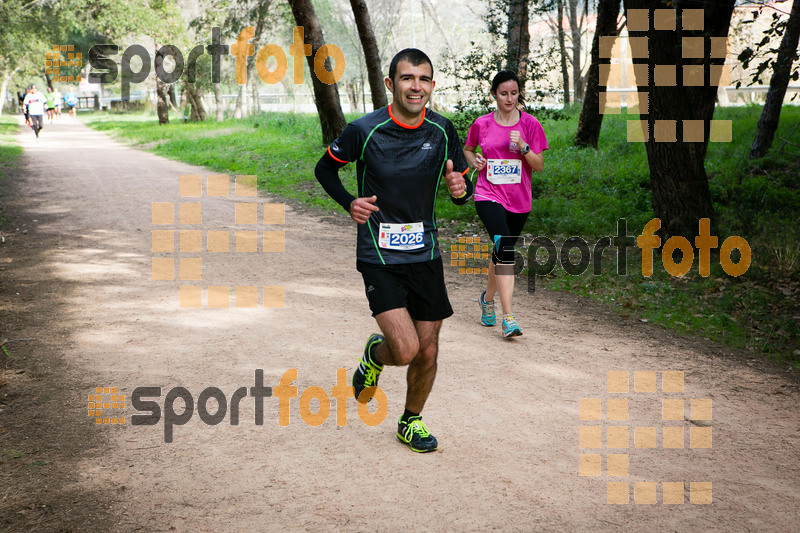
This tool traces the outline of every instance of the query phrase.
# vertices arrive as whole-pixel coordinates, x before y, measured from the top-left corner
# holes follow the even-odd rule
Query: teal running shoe
[[[496,323],[496,316],[494,308],[494,301],[488,302],[485,301],[485,297],[486,291],[483,291],[480,296],[479,301],[481,307],[482,313],[481,320],[481,324],[485,326],[494,326]]]
[[[521,331],[515,320],[514,314],[508,314],[503,317],[502,323],[502,332],[504,337],[508,338],[522,335]]]

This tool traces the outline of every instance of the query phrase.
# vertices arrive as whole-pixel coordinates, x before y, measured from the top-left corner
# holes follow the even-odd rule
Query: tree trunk
[[[245,85],[239,85],[239,88],[234,111],[234,119],[242,119],[245,115],[245,108],[244,101],[246,97]]]
[[[420,4],[424,13],[427,13],[430,18],[439,31],[445,44],[447,51],[451,55],[455,55],[455,48],[449,35],[449,34],[442,25],[440,20],[436,12],[436,9],[431,0],[420,0]],[[426,24],[425,28],[426,30],[425,35],[427,40],[428,33]]]
[[[678,17],[676,31],[654,30],[652,23],[648,32],[629,31],[630,37],[648,37],[649,58],[633,58],[634,63],[657,65],[676,65],[677,81],[675,86],[656,86],[653,74],[648,77],[648,84],[642,84],[643,80],[636,78],[639,91],[648,92],[649,114],[642,110],[642,118],[649,128],[645,145],[648,158],[652,191],[652,204],[655,216],[661,220],[661,236],[682,235],[692,241],[697,234],[699,218],[713,218],[714,212],[704,163],[709,135],[710,121],[714,112],[717,87],[705,83],[701,86],[683,86],[683,65],[702,65],[707,79],[710,65],[721,65],[725,58],[717,58],[687,59],[682,58],[682,38],[687,37],[703,37],[707,44],[709,37],[727,37],[735,0],[682,1],[680,8],[704,9],[704,31],[691,31],[683,29],[682,18]],[[704,136],[701,142],[683,142],[683,120],[703,120]],[[663,8],[662,0],[624,0],[625,9],[650,9]]]
[[[2,84],[0,87],[0,116],[2,116],[3,111],[5,103],[7,99],[7,92],[10,81],[19,68],[15,68],[12,72],[7,69],[3,70],[3,75]]]
[[[216,116],[215,119],[218,123],[224,120],[224,106],[220,84],[221,83],[213,83],[214,91],[216,112]]]
[[[186,91],[187,100],[191,107],[190,121],[205,121],[207,113],[206,111],[204,102],[202,98],[203,90],[201,87],[196,87],[192,84],[184,80],[184,86]]]
[[[351,112],[358,112],[358,87],[357,83],[351,80],[345,82],[345,87],[348,98],[350,104]]]
[[[253,116],[257,115],[260,111],[258,85],[260,81],[257,77],[253,77],[250,81],[251,85],[251,113]]]
[[[520,81],[520,96],[524,98],[524,93],[525,83],[527,79],[527,66],[530,49],[529,18],[528,0],[510,0],[509,5],[509,12],[507,34],[507,47],[506,68],[516,72]]]
[[[167,101],[168,99],[166,92],[166,86],[157,76],[156,83],[157,105],[157,113],[159,124],[162,125],[169,123],[169,114]]]
[[[251,99],[250,114],[256,116],[260,111],[258,93],[258,84],[260,80],[255,73],[256,54],[248,58],[247,71],[247,79],[251,86]],[[253,40],[256,52],[259,50],[259,42],[263,33],[267,15],[271,4],[271,0],[261,0],[256,9],[256,21]]]
[[[167,85],[156,75],[157,112],[159,125],[164,125],[169,123],[168,97],[167,92]],[[156,69],[163,68],[163,64],[164,58],[161,46],[156,46],[155,64]]]
[[[565,41],[565,34],[563,22],[564,13],[563,12],[563,0],[557,0],[558,26],[558,36],[560,51],[560,61],[564,92],[564,105],[565,107],[569,106],[571,102],[569,77],[567,65],[567,59]]]
[[[387,100],[382,71],[378,46],[372,27],[369,14],[365,0],[350,0],[351,6],[353,11],[358,32],[364,53],[372,98],[373,110],[387,106]],[[353,112],[357,109],[354,107]]]
[[[175,85],[170,83],[167,87],[167,93],[169,98],[168,102],[173,111],[179,114],[179,108],[176,96]]]
[[[316,14],[310,0],[289,0],[293,15],[297,25],[303,27],[307,38],[312,46],[311,55],[307,56],[307,60],[312,79],[316,105],[320,121],[324,144],[330,144],[340,135],[346,124],[340,103],[338,89],[335,83],[329,85],[322,83],[314,73],[314,56],[319,48],[325,44],[323,34]],[[325,61],[326,69],[330,69],[330,58]]]
[[[595,33],[593,40],[591,52],[591,64],[587,73],[586,88],[582,109],[579,119],[575,140],[576,146],[597,148],[603,117],[599,109],[599,67],[601,63],[610,64],[610,58],[601,59],[599,55],[600,36],[617,36],[617,19],[619,14],[620,0],[599,0]]]
[[[582,48],[580,27],[578,23],[578,5],[580,0],[568,0],[568,13],[572,44],[572,63],[574,94],[575,100],[579,101],[583,99],[583,87],[580,62],[581,63]]]
[[[751,147],[749,157],[754,158],[764,157],[771,146],[778,126],[783,101],[790,78],[793,60],[797,50],[800,37],[800,0],[794,0],[793,5],[778,52],[776,60],[773,66],[773,72],[765,104],[758,123],[756,135]]]

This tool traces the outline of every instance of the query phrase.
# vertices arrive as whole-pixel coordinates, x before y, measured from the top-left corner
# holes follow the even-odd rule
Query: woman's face
[[[509,112],[516,108],[519,98],[519,91],[517,82],[514,80],[508,80],[508,81],[501,83],[497,88],[494,95],[496,100],[498,109],[502,111]]]

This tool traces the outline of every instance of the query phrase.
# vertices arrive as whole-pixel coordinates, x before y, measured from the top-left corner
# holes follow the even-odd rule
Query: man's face
[[[402,60],[397,65],[394,80],[387,77],[385,81],[386,87],[393,93],[393,111],[408,117],[416,117],[420,115],[426,105],[435,86],[432,76],[432,70],[429,64],[425,63],[415,66],[408,61]]]

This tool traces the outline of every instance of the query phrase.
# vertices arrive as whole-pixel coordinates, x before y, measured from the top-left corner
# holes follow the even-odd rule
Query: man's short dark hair
[[[431,77],[433,74],[433,68],[431,60],[425,53],[418,49],[414,48],[406,48],[397,53],[391,61],[389,69],[389,77],[393,82],[397,68],[397,64],[401,61],[407,61],[413,66],[417,66],[426,63],[431,67]]]

